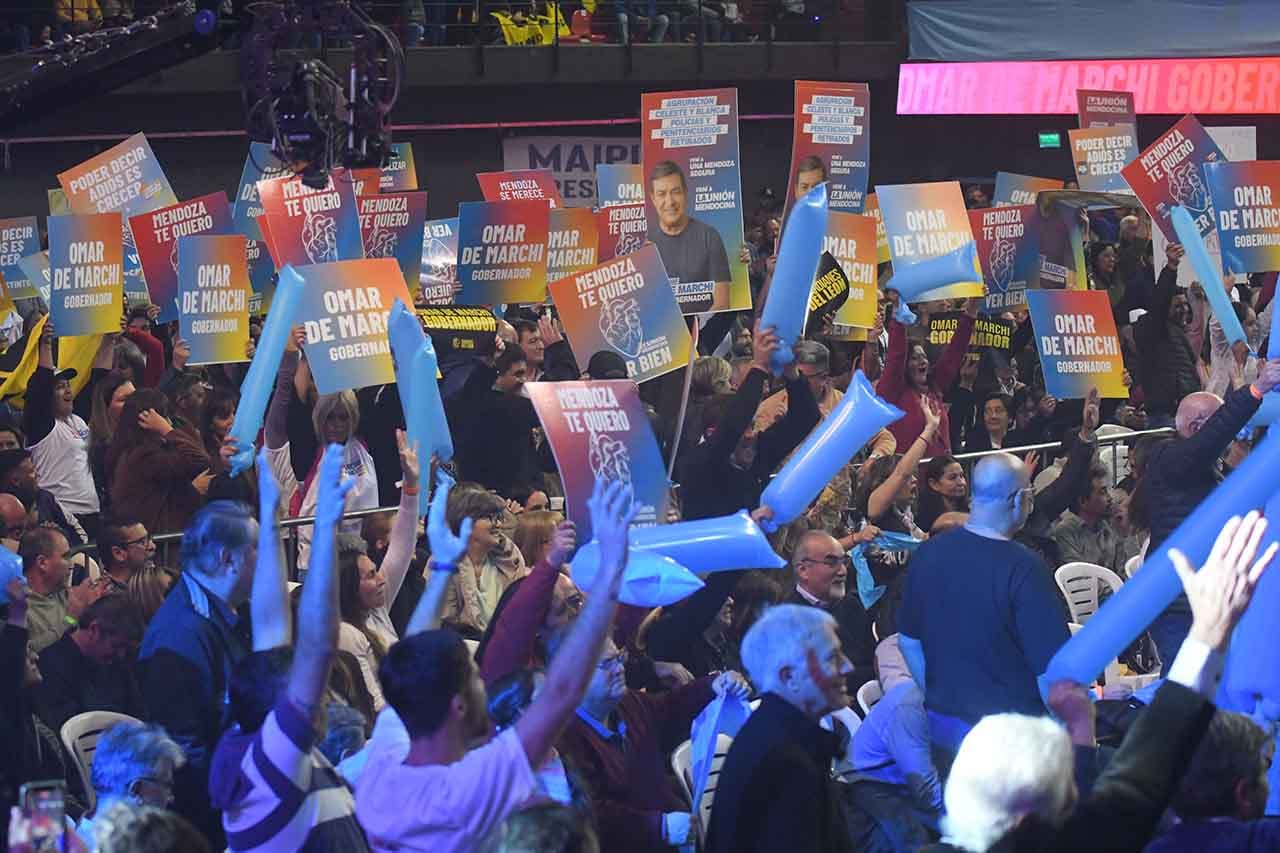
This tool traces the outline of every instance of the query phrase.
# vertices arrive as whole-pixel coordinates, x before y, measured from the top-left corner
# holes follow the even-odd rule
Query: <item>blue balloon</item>
[[[1177,236],[1193,266],[1215,317],[1220,324],[1229,343],[1248,340],[1233,309],[1229,296],[1223,286],[1223,274],[1210,256],[1188,211],[1182,206],[1175,206],[1171,214],[1171,221]]]
[[[1274,473],[1280,465],[1280,436],[1269,435],[1224,482],[1185,519],[1155,554],[1147,558],[1140,571],[1124,584],[1052,658],[1043,677],[1049,683],[1064,679],[1088,685],[1182,592],[1181,583],[1167,554],[1170,548],[1180,549],[1194,565],[1199,565],[1206,559],[1219,532],[1230,518],[1264,506],[1280,489]]]
[[[198,34],[206,36],[214,32],[217,26],[217,18],[215,13],[207,8],[197,13],[194,20],[194,29]]]
[[[7,587],[10,582],[19,578],[25,586],[26,582],[22,562],[19,556],[7,548],[0,547],[0,605],[9,602]]]
[[[773,511],[773,518],[763,520],[761,526],[770,533],[798,517],[816,497],[842,466],[881,429],[903,417],[901,410],[879,398],[860,369],[855,374],[844,397],[835,408],[810,434],[765,489],[760,503]]]
[[[249,468],[254,463],[256,442],[284,351],[296,317],[305,281],[290,264],[280,271],[277,287],[256,348],[254,356],[241,387],[241,396],[229,435],[236,440],[239,448],[231,460],[231,475],[235,476]]]
[[[1273,565],[1261,578],[1248,608],[1238,624],[1232,637],[1218,704],[1245,713],[1254,713],[1260,699],[1270,699],[1272,704],[1280,702],[1280,658],[1276,654],[1276,627],[1280,622],[1280,573]],[[1259,547],[1259,554],[1280,538],[1280,489],[1266,505],[1264,514],[1270,523]]]
[[[619,594],[619,602],[644,607],[668,606],[687,597],[705,585],[699,578],[679,563],[654,551],[630,550]],[[589,592],[594,584],[599,565],[599,544],[594,539],[580,548],[571,563],[571,577],[580,589]]]
[[[1280,391],[1272,391],[1263,395],[1263,399],[1258,409],[1245,427],[1246,433],[1256,427],[1269,426],[1280,419]],[[1277,516],[1277,523],[1280,524],[1280,516]]]
[[[916,316],[907,306],[908,302],[921,301],[920,297],[932,290],[956,283],[983,280],[978,263],[976,243],[972,241],[950,252],[922,262],[894,270],[894,274],[883,289],[898,291],[900,298],[899,306],[895,313],[895,319],[904,325],[913,325],[916,321]]]
[[[808,313],[810,296],[821,258],[823,242],[827,226],[827,186],[825,182],[813,188],[792,208],[783,231],[775,270],[760,320],[760,329],[773,328],[782,342],[771,358],[771,367],[774,375],[779,375],[785,367],[793,361],[792,344],[802,336]]]
[[[438,376],[438,360],[430,337],[426,336],[424,343],[415,356],[414,365],[414,405],[421,409],[428,440],[426,445],[443,463],[452,459],[454,450],[450,431],[439,387]]]
[[[629,536],[631,552],[652,551],[667,557],[699,574],[726,570],[783,568],[787,563],[772,548],[760,528],[744,510],[728,516],[644,527],[632,527]]]

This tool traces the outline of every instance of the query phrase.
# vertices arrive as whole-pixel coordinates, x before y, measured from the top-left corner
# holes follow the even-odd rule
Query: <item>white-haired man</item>
[[[1072,732],[1047,719],[1016,714],[995,714],[980,721],[965,738],[953,764],[945,793],[944,841],[931,851],[1019,851],[1140,850],[1148,841],[1181,782],[1216,710],[1209,699],[1215,695],[1231,633],[1248,605],[1259,578],[1276,553],[1274,543],[1259,559],[1254,560],[1266,523],[1255,511],[1224,526],[1205,565],[1196,573],[1179,551],[1169,552],[1193,611],[1192,627],[1164,682],[1086,798],[1078,804],[1073,772],[1073,744],[1088,745],[1093,739],[1093,707],[1083,687],[1064,681],[1052,686],[1050,703]]]
[[[159,808],[166,808],[173,799],[174,772],[186,762],[182,749],[159,725],[123,721],[102,734],[96,745],[91,768],[91,780],[96,798],[94,816],[83,818],[76,830],[88,851],[97,851],[98,845],[96,827],[99,818],[119,802],[133,807],[147,805]]]
[[[735,739],[722,768],[704,851],[715,853],[751,853],[755,851],[853,851],[835,782],[831,779],[831,762],[841,749],[838,738],[818,723],[830,711],[848,707],[849,696],[844,682],[852,667],[842,651],[834,617],[819,608],[783,603],[768,610],[745,635],[740,652],[748,673],[764,697]]]

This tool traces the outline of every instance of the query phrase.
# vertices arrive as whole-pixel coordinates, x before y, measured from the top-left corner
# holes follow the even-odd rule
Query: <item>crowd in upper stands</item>
[[[441,388],[456,450],[450,465],[422,457],[408,439],[395,385],[318,395],[299,329],[280,360],[254,467],[233,474],[231,428],[245,365],[190,366],[188,346],[147,307],[134,307],[81,371],[56,368],[57,330],[37,309],[20,317],[14,347],[36,347],[38,364],[0,415],[0,539],[22,562],[22,577],[7,584],[0,644],[0,793],[13,806],[24,782],[61,779],[76,842],[88,850],[712,850],[1265,850],[1280,842],[1263,816],[1273,733],[1210,704],[1231,633],[1274,551],[1258,547],[1266,523],[1254,514],[1228,524],[1198,575],[1176,560],[1185,591],[1095,685],[1039,682],[1082,614],[1055,582],[1055,568],[1084,561],[1127,581],[1260,439],[1245,427],[1280,374],[1265,345],[1276,276],[1177,287],[1182,247],[1171,246],[1157,277],[1145,215],[1128,211],[1090,218],[1090,286],[1111,295],[1131,381],[1128,400],[1048,398],[1024,307],[1009,311],[1009,349],[971,347],[980,301],[920,306],[915,326],[896,322],[890,291],[865,342],[848,342],[820,323],[779,377],[769,367],[782,340],[747,314],[718,316],[695,363],[684,428],[679,430],[681,371],[640,386],[664,456],[675,461],[671,521],[773,512],[760,499],[769,479],[840,400],[856,369],[905,414],[852,457],[803,516],[772,536],[787,569],[715,572],[693,596],[661,609],[617,604],[633,507],[627,484],[598,481],[589,509],[601,567],[587,589],[567,569],[581,541],[562,512],[564,485],[525,387],[528,383],[626,377],[618,355],[574,352],[543,306],[513,306],[475,350],[441,350]],[[715,698],[760,700],[723,760],[708,811],[671,763],[701,711]],[[753,287],[768,287],[779,211],[768,197],[747,222]],[[1251,341],[1228,347],[1203,293],[1226,286]],[[86,712],[128,715],[102,731],[89,761],[68,748]],[[959,312],[950,341],[930,340],[930,315]],[[1160,427],[1165,431],[1100,444],[1105,435]],[[424,489],[433,495],[425,525],[417,510]],[[19,810],[11,840],[33,828]],[[288,535],[282,521],[313,518]]]

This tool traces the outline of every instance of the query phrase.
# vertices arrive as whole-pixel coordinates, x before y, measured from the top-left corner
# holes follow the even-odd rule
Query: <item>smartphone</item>
[[[29,830],[28,849],[32,851],[60,851],[65,830],[65,783],[61,780],[46,780],[21,784],[19,791],[19,802]]]

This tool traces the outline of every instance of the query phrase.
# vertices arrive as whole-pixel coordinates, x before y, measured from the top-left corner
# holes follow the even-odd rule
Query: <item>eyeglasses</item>
[[[830,568],[835,568],[845,563],[847,559],[845,555],[828,555],[821,558],[803,558],[800,562],[819,563],[824,564]]]
[[[152,536],[148,533],[141,537],[122,543],[122,546],[126,549],[135,545],[145,545],[150,544],[152,540]]]
[[[145,783],[159,789],[163,795],[163,802],[166,806],[172,803],[174,799],[174,783],[171,781],[165,781],[146,776],[135,779],[134,784]]]

